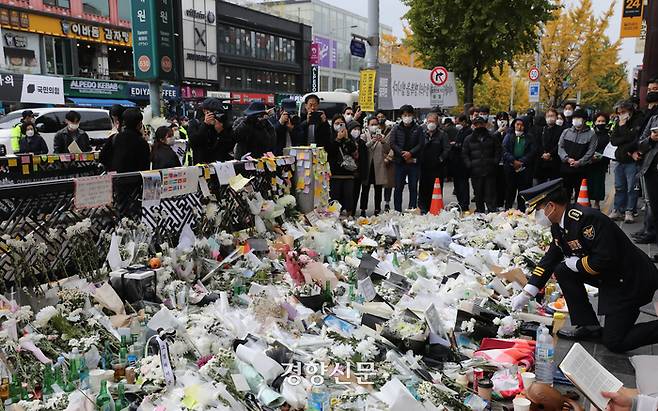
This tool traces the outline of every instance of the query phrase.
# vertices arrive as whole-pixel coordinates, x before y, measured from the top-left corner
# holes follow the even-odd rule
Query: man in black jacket
[[[112,170],[116,171],[120,173],[125,172],[144,171],[150,169],[150,148],[148,143],[144,137],[143,115],[138,108],[130,108],[125,110],[122,117],[124,129],[114,139],[113,145]]]
[[[208,98],[203,103],[204,120],[194,132],[190,132],[190,142],[193,152],[194,163],[209,163],[217,161],[227,161],[233,159],[232,153],[235,143],[233,136],[232,129],[227,116],[224,112],[223,106],[220,100],[216,98]]]
[[[450,150],[447,162],[447,174],[453,178],[455,195],[460,207],[463,212],[469,211],[470,207],[470,197],[469,172],[462,156],[462,148],[465,140],[472,132],[468,119],[467,114],[461,114],[457,120],[458,125],[453,126],[456,132],[453,137],[448,131],[448,138]]]
[[[654,227],[658,225],[656,221],[658,214],[658,125],[650,129],[650,134],[639,142],[639,150],[642,154],[644,158],[641,170],[641,174],[645,180],[645,184],[646,194],[649,199],[650,212]],[[653,261],[658,263],[658,255],[654,255]]]
[[[618,108],[619,120],[614,128],[610,138],[611,145],[617,146],[615,157],[618,163],[615,169],[615,189],[614,208],[609,217],[613,219],[619,219],[624,218],[625,223],[634,223],[634,215],[637,210],[638,193],[635,189],[637,175],[639,170],[638,163],[641,158],[641,154],[638,150],[638,144],[644,122],[643,114],[635,109],[634,104],[630,101],[623,101]]]
[[[69,153],[69,146],[75,141],[81,152],[91,152],[91,145],[90,138],[84,130],[79,129],[81,116],[77,111],[71,110],[66,114],[65,118],[67,126],[59,131],[57,133],[54,138],[54,153]]]
[[[476,204],[476,212],[485,213],[485,202],[489,212],[494,212],[496,209],[496,181],[495,170],[501,158],[501,145],[490,134],[486,128],[487,121],[481,117],[476,117],[473,123],[474,127],[473,131],[465,140],[462,149],[462,157],[466,166],[469,170]]]
[[[409,209],[415,209],[417,205],[417,194],[419,171],[418,159],[424,146],[424,139],[422,133],[418,132],[419,128],[414,119],[414,108],[410,105],[403,105],[400,109],[402,122],[393,128],[390,135],[390,142],[391,148],[394,152],[394,161],[396,165],[394,201],[394,207],[396,211],[402,212],[402,196],[406,180],[408,179],[409,191]]]
[[[511,127],[503,141],[502,148],[502,155],[507,184],[506,200],[505,205],[506,209],[513,208],[515,198],[517,197],[517,207],[521,212],[525,212],[525,202],[518,193],[532,186],[533,165],[535,154],[534,138],[528,133],[529,127],[526,116],[514,120]]]
[[[248,108],[244,111],[244,116],[236,121],[233,130],[233,134],[237,143],[235,156],[236,160],[241,158],[248,153],[254,158],[259,158],[268,152],[274,152],[276,147],[276,138],[274,129],[266,116],[267,112],[264,102],[252,102]]]
[[[328,143],[331,137],[331,129],[325,113],[319,110],[320,100],[318,96],[314,94],[309,94],[305,99],[306,119],[294,128],[292,135],[292,144],[296,146],[299,145],[306,145],[315,144],[324,148]]]
[[[422,213],[427,213],[430,209],[435,179],[440,178],[442,191],[445,183],[445,164],[450,152],[450,147],[447,134],[443,130],[439,129],[439,115],[435,112],[431,112],[426,116],[427,124],[419,128],[419,132],[425,140],[423,149],[419,159],[420,165],[420,174],[418,194],[418,204]]]
[[[546,110],[545,116],[546,124],[539,135],[537,143],[537,156],[538,162],[535,171],[535,177],[537,184],[558,178],[560,174],[560,159],[558,153],[558,145],[560,137],[564,128],[556,124],[558,112],[553,108]]]

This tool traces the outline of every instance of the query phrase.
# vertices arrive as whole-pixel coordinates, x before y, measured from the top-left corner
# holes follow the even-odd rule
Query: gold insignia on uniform
[[[582,216],[582,212],[576,209],[570,209],[567,214],[569,218],[573,219],[575,221],[579,221],[580,217]]]
[[[568,241],[568,243],[567,243],[572,251],[576,251],[582,249],[582,247],[579,241],[580,240],[571,240],[573,241]]]
[[[542,276],[544,274],[545,270],[544,268],[537,266],[533,271],[532,275]]]
[[[595,230],[593,226],[594,225],[589,225],[582,230],[582,233],[585,239],[589,240],[593,240],[595,237]]]

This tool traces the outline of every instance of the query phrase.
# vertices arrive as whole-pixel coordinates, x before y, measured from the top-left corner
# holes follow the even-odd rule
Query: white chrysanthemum
[[[332,349],[332,353],[334,357],[344,360],[347,360],[351,358],[354,353],[354,349],[351,345],[347,344],[337,344],[339,345],[333,347]]]
[[[359,342],[356,347],[356,352],[361,354],[361,358],[364,362],[372,359],[379,354],[379,350],[375,344],[375,340],[371,337],[366,339]]]
[[[35,327],[44,327],[47,325],[51,318],[58,314],[58,310],[52,306],[48,306],[41,309],[36,315],[34,323]]]

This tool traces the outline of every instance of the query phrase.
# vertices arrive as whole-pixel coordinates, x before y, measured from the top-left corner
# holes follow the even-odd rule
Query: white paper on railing
[[[162,177],[159,171],[153,170],[155,171],[144,171],[140,172],[142,179],[142,207],[152,207],[160,204],[162,185]]]
[[[234,166],[234,162],[216,162],[212,164],[215,169],[218,180],[221,185],[225,185],[229,184],[229,180],[236,175]]]
[[[161,169],[162,179],[162,189],[161,198],[167,198],[189,194],[196,193],[198,189],[199,170],[198,167],[182,167],[178,168]]]

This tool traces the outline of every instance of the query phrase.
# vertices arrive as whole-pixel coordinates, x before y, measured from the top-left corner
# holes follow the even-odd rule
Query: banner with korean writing
[[[641,36],[643,6],[643,0],[623,0],[620,33],[620,38],[636,38]]]
[[[359,105],[360,105],[362,111],[367,112],[375,112],[375,97],[376,75],[376,70],[362,70],[360,74]]]
[[[12,102],[30,103],[51,104],[65,104],[63,78],[52,76],[43,76],[37,75],[0,73],[0,95],[3,101]]]
[[[158,78],[159,72],[158,44],[157,40],[158,36],[157,31],[158,21],[156,0],[135,0],[131,2],[132,11],[133,60],[135,77],[140,80],[154,80]]]
[[[436,86],[431,81],[431,71],[398,65],[381,64],[378,70],[377,78],[378,100],[378,108],[387,110],[398,109],[403,105],[410,104],[416,108],[451,107],[457,106],[458,102],[456,85],[454,73],[448,71],[448,80],[441,86]]]

